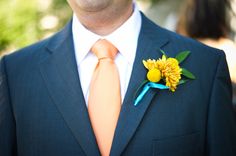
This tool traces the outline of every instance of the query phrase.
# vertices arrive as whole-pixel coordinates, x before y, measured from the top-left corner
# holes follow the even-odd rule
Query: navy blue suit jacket
[[[128,89],[122,107],[111,150],[111,156],[125,155],[134,156],[138,155],[183,156],[236,156],[236,128],[235,115],[232,110],[231,91],[231,85],[224,52],[206,46],[193,40],[182,37],[159,27],[142,15],[142,28],[139,36],[137,52]],[[77,70],[72,37],[71,21],[64,29],[50,38],[20,50],[10,55],[3,57],[0,64],[0,156],[10,156],[14,155],[23,156],[95,156],[100,155],[96,140],[92,130],[85,102],[81,88],[81,84]],[[150,90],[136,108],[133,104],[135,92],[146,77],[147,72],[142,63],[142,59],[156,59],[161,57],[160,49],[165,50],[168,56],[173,57],[180,51],[190,50],[191,54],[181,66],[190,70],[198,78],[182,85],[173,93],[167,90]]]

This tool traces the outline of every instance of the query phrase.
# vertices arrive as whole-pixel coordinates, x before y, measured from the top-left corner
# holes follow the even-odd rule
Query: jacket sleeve
[[[220,53],[222,54],[218,62],[218,65],[214,79],[211,95],[210,101],[208,109],[207,135],[206,145],[206,156],[236,156],[236,115],[233,110],[232,97],[232,88],[227,65],[224,53]]]
[[[7,77],[5,67],[4,58],[0,60],[0,156],[13,156],[17,155],[16,148],[16,142],[15,123],[13,113],[10,102],[10,97],[8,88]]]

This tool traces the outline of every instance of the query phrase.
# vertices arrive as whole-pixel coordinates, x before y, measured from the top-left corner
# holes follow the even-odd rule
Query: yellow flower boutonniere
[[[150,88],[163,89],[168,89],[173,92],[175,92],[177,88],[178,85],[185,83],[189,79],[195,79],[195,77],[191,72],[184,68],[181,68],[180,65],[190,54],[190,51],[184,51],[179,53],[175,58],[169,57],[167,57],[166,53],[162,50],[161,49],[162,55],[163,53],[162,58],[156,60],[154,59],[143,60],[143,64],[148,71],[147,74],[147,79],[141,86],[145,85],[144,86],[142,91],[136,99],[134,105],[137,106],[140,101],[141,101],[143,97],[147,92]],[[163,83],[158,83],[161,82]]]

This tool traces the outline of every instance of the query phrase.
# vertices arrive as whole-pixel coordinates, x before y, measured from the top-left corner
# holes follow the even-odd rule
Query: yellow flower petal
[[[179,82],[181,78],[181,73],[182,71],[179,65],[179,62],[174,58],[168,58],[168,60],[164,54],[162,57],[163,58],[156,61],[156,64],[158,68],[161,72],[161,74],[163,78],[166,83],[166,86],[170,87],[170,89],[173,93],[175,91]]]
[[[162,78],[165,82],[167,87],[168,86],[169,87],[172,92],[173,92],[176,90],[177,86],[178,85],[181,78],[182,69],[180,68],[178,60],[174,58],[168,58],[164,55],[162,55],[162,58],[157,60],[152,60],[150,59],[145,61],[144,59],[143,62],[144,66],[150,71],[147,73],[147,77],[150,82],[155,82],[153,83],[159,82]]]
[[[162,55],[162,60],[165,61],[167,59],[165,55]]]
[[[149,70],[156,68],[156,60],[152,59],[154,60],[148,59],[147,61],[143,60],[143,63],[145,67]]]

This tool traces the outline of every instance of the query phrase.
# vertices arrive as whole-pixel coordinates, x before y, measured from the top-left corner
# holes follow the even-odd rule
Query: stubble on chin
[[[98,12],[103,10],[107,8],[112,2],[112,0],[73,0],[71,1],[75,1],[76,4],[78,8],[82,11],[82,10],[86,12]]]

